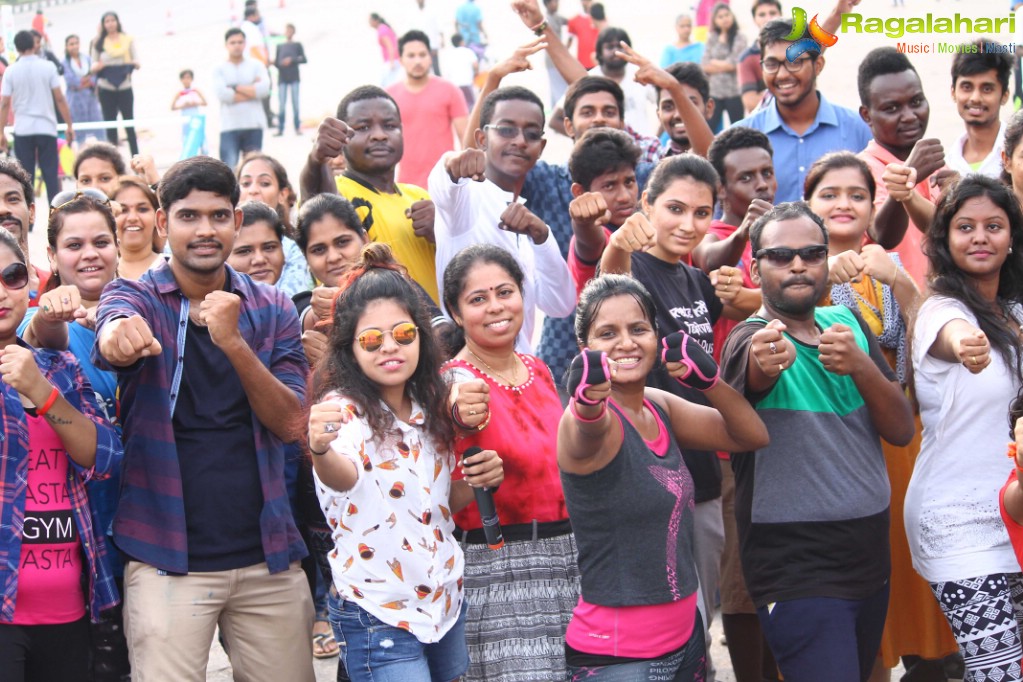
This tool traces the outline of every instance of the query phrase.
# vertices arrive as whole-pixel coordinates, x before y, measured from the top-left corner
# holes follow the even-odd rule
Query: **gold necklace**
[[[498,378],[502,379],[508,386],[513,387],[516,385],[514,381],[510,380],[492,367],[484,360],[471,350],[467,344],[466,348],[467,352],[477,360],[493,374]],[[517,371],[517,364],[513,369],[513,371]],[[515,357],[513,353],[513,358]]]

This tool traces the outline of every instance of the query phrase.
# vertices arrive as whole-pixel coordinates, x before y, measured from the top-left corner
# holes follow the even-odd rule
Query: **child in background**
[[[181,111],[183,120],[182,136],[183,152],[182,159],[199,154],[204,155],[208,153],[205,141],[204,118],[199,108],[208,105],[202,93],[197,89],[192,87],[195,73],[190,69],[185,69],[178,74],[182,87],[176,94],[172,102],[171,111]],[[193,153],[189,153],[190,139],[193,129],[197,124],[200,129],[194,134],[199,135],[199,148]],[[201,115],[202,119],[194,120]],[[196,142],[191,142],[193,147]]]

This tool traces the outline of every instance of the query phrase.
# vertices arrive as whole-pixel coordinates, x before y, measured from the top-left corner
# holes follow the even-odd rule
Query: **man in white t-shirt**
[[[974,53],[960,52],[955,55],[952,65],[952,95],[966,129],[964,134],[952,144],[945,146],[947,165],[961,174],[980,173],[996,179],[1000,177],[1003,167],[1001,157],[1005,129],[999,118],[1000,109],[1009,99],[1009,79],[1012,72],[1013,57],[1008,54],[978,52]]]
[[[456,33],[451,37],[452,47],[444,49],[441,53],[442,70],[446,78],[460,89],[466,101],[467,108],[471,109],[476,99],[476,91],[474,86],[475,78],[478,72],[479,62],[475,52],[463,44],[464,40],[461,34]]]
[[[630,36],[621,28],[609,27],[601,32],[597,39],[595,52],[598,65],[589,70],[590,75],[603,76],[615,81],[622,88],[625,98],[624,122],[640,135],[646,137],[656,137],[657,130],[651,117],[652,104],[656,101],[656,93],[653,87],[639,84],[634,80],[638,67],[627,62],[616,54],[621,42],[631,45]]]
[[[69,143],[74,139],[70,110],[61,89],[61,79],[52,63],[35,54],[35,40],[31,31],[20,31],[15,36],[14,43],[19,55],[18,60],[5,71],[0,86],[0,121],[7,122],[12,106],[16,116],[14,150],[15,156],[30,176],[34,178],[37,158],[46,186],[48,198],[54,197],[60,190],[58,171],[57,130],[56,108],[67,123],[66,138]],[[8,151],[6,135],[0,134],[0,151]]]

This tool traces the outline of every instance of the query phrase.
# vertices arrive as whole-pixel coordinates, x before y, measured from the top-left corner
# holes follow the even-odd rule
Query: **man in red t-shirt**
[[[567,24],[569,35],[567,46],[570,49],[574,40],[577,40],[577,58],[588,71],[596,66],[595,55],[596,42],[599,31],[594,21],[590,15],[590,10],[593,0],[581,0],[583,12],[569,20]]]
[[[399,38],[399,56],[406,75],[405,79],[388,87],[387,91],[397,103],[400,110],[405,142],[405,152],[398,169],[398,182],[426,188],[430,171],[444,153],[455,150],[455,139],[462,140],[466,128],[468,112],[464,96],[460,89],[452,83],[433,74],[429,39],[423,31],[411,30]]]

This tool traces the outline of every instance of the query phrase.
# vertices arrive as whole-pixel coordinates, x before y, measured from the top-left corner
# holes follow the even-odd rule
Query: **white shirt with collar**
[[[445,167],[446,154],[431,171],[428,181],[429,192],[435,206],[436,270],[440,295],[443,300],[443,274],[448,264],[459,251],[473,244],[486,243],[497,245],[509,251],[516,259],[524,273],[523,299],[524,303],[524,321],[517,339],[516,350],[531,354],[537,307],[550,317],[566,317],[574,311],[576,302],[575,289],[571,274],[551,231],[543,244],[536,245],[531,238],[502,230],[498,227],[501,215],[515,199],[513,193],[505,191],[489,180],[479,182],[466,178],[453,183]],[[526,203],[520,196],[517,202]]]
[[[957,141],[944,150],[947,165],[962,175],[973,173],[979,173],[995,179],[999,179],[1003,170],[1001,154],[1003,148],[1005,125],[1001,122],[995,143],[991,151],[976,170],[972,168],[970,163],[966,161],[963,155],[963,150],[968,138],[968,133],[964,133]]]

